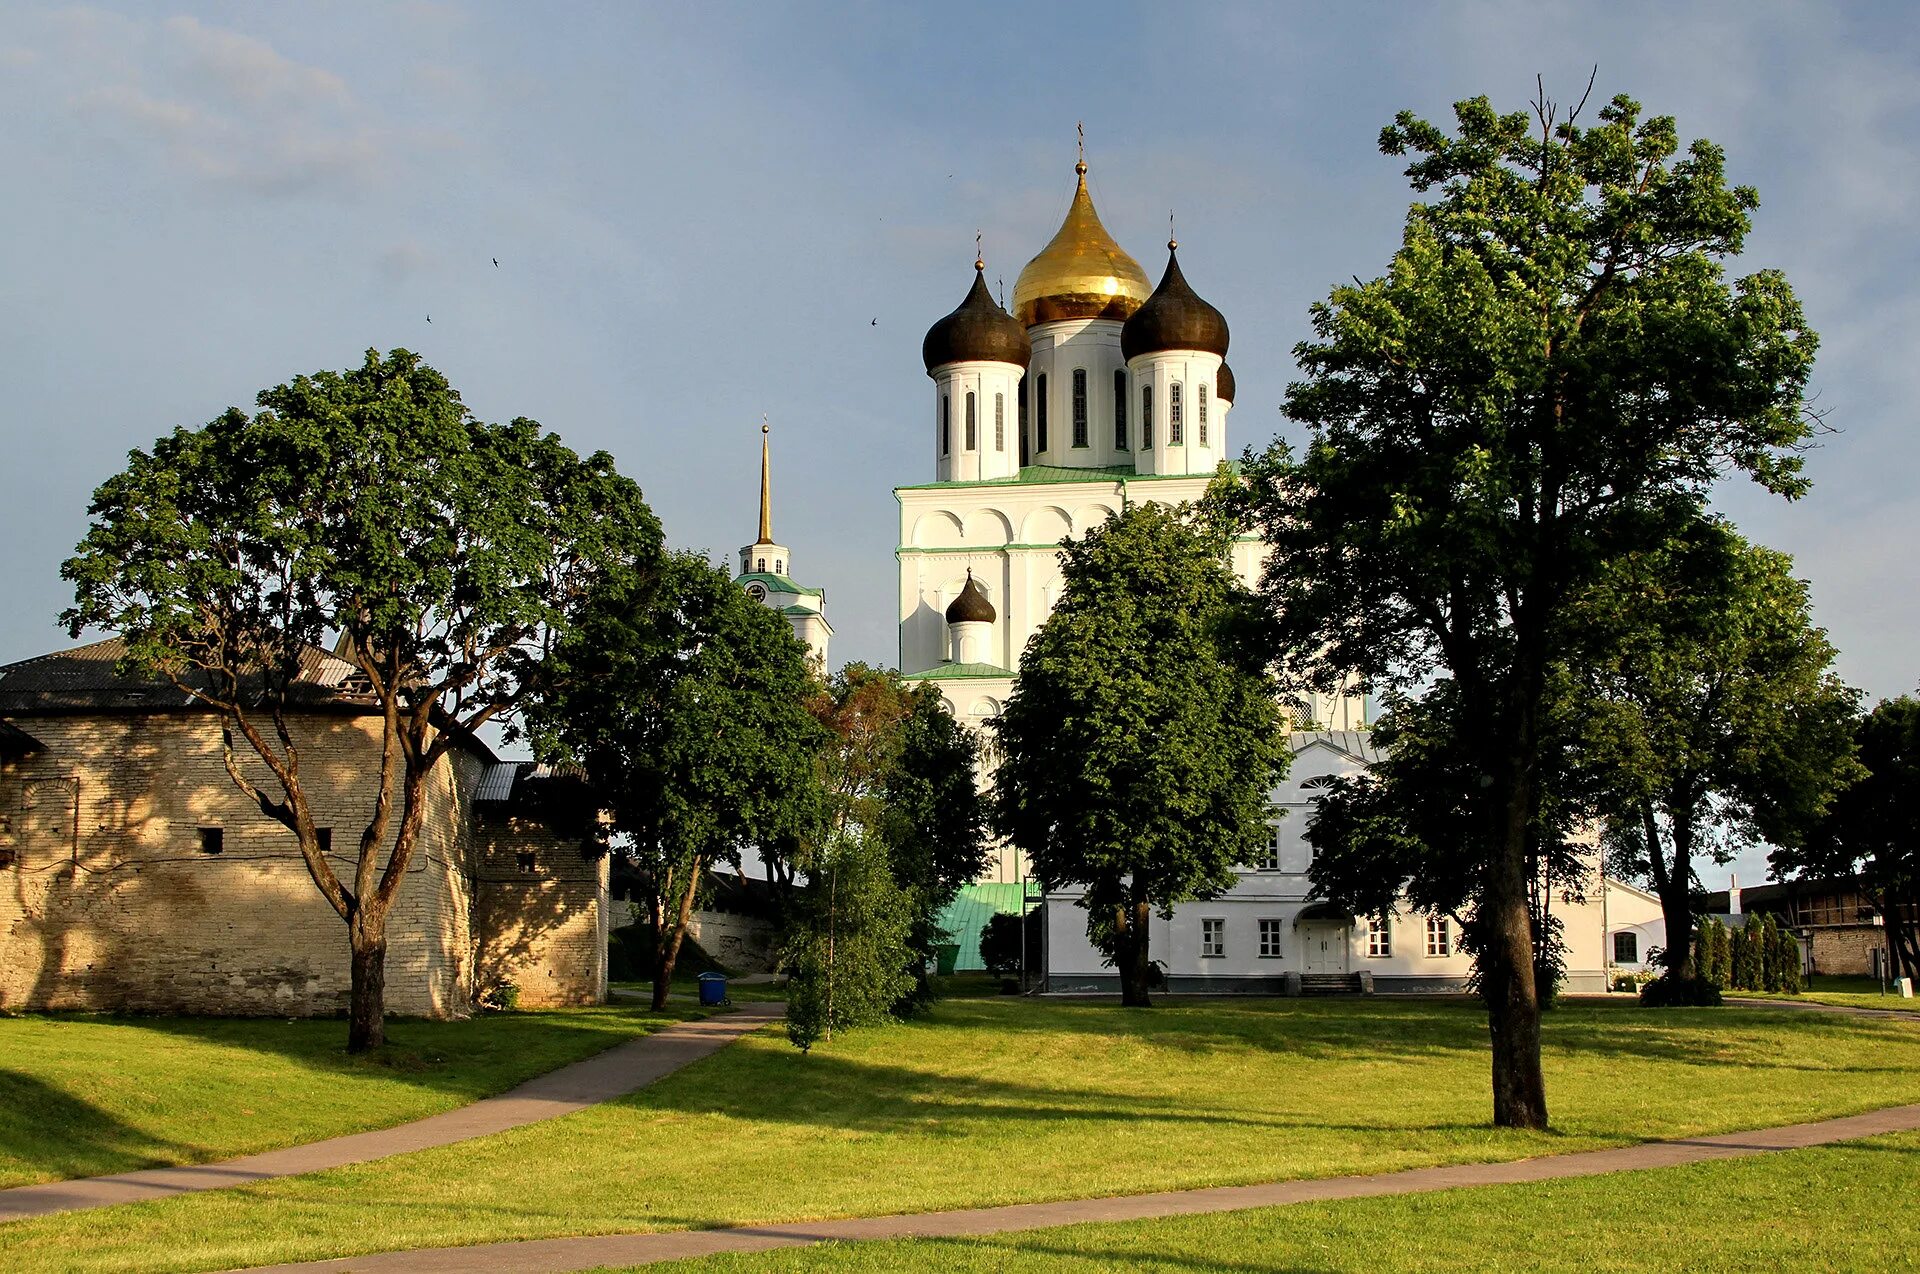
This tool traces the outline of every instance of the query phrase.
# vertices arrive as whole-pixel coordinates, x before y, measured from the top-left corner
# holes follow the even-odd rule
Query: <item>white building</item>
[[[802,587],[791,578],[791,556],[788,548],[773,541],[771,522],[771,502],[769,426],[763,422],[763,438],[758,539],[739,550],[739,582],[753,599],[781,612],[789,621],[796,637],[806,645],[820,672],[828,671],[828,646],[833,631],[824,614],[825,590]]]
[[[908,678],[936,684],[959,719],[982,731],[1006,703],[1024,645],[1050,614],[1062,586],[1057,546],[1131,503],[1196,501],[1234,451],[1227,428],[1235,394],[1226,319],[1188,286],[1170,240],[1166,268],[1157,288],[1102,226],[1088,193],[1084,162],[1061,230],[1020,272],[1009,315],[986,288],[982,259],[962,304],[928,329],[922,359],[934,387],[928,435],[933,481],[898,488],[900,666]],[[1218,900],[1178,907],[1170,920],[1153,920],[1151,954],[1167,967],[1171,990],[1297,990],[1300,976],[1369,974],[1378,989],[1457,989],[1470,970],[1452,921],[1405,913],[1370,922],[1307,903],[1307,783],[1320,776],[1355,772],[1370,760],[1362,695],[1306,695],[1288,705],[1296,726],[1293,772],[1273,793],[1277,829],[1273,856]],[[1047,987],[1054,990],[1117,989],[1117,975],[1089,945],[1075,894],[1057,894],[1045,899]],[[1596,899],[1565,915],[1573,989],[1600,990],[1607,984],[1605,907]],[[1265,551],[1256,537],[1244,537],[1231,552],[1241,579],[1254,583]],[[1000,853],[986,878],[1014,882],[1028,874],[1014,849]]]

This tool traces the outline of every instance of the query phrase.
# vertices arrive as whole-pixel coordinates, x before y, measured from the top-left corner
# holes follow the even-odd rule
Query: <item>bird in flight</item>
[[[495,268],[499,268],[499,262],[496,256],[495,258],[492,258],[492,262]]]
[[[870,326],[877,326],[877,316],[871,320]]]
[[[426,322],[430,324],[432,321],[429,313],[426,317]]]

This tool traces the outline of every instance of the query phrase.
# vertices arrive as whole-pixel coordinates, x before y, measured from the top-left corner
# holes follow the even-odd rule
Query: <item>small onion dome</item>
[[[1016,365],[1024,369],[1031,359],[1031,347],[1025,330],[994,301],[984,282],[984,261],[976,260],[976,275],[971,288],[960,306],[931,326],[923,341],[923,363],[930,374],[940,366],[963,361],[983,361]]]
[[[1229,403],[1235,401],[1235,379],[1231,367],[1223,361],[1217,373],[1214,393],[1218,400]]]
[[[1161,281],[1147,301],[1126,322],[1122,330],[1122,355],[1129,360],[1141,354],[1173,350],[1203,351],[1225,357],[1230,337],[1227,324],[1220,312],[1193,292],[1177,264],[1176,243],[1169,241],[1169,261]]]
[[[945,614],[946,622],[950,624],[965,622],[995,622],[997,613],[985,592],[969,571],[966,584],[961,592],[947,608]]]

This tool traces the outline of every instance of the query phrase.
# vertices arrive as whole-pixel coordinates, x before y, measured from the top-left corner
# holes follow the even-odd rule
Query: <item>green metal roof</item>
[[[1027,887],[1019,883],[985,883],[964,886],[957,897],[941,914],[937,922],[959,948],[955,966],[957,971],[981,970],[985,967],[980,958],[979,946],[981,933],[989,918],[996,914],[1019,914],[1022,906],[1022,895]]]
[[[747,572],[736,577],[736,581],[744,585],[749,582],[760,582],[766,585],[770,591],[777,590],[803,596],[824,596],[824,590],[808,588],[799,585],[789,577],[768,572]]]
[[[930,669],[902,675],[904,680],[990,679],[1008,679],[1017,675],[1014,671],[986,663],[945,663]]]

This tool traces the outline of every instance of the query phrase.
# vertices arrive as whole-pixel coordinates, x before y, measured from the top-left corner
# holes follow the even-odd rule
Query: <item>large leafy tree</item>
[[[986,800],[978,785],[979,739],[955,718],[936,688],[922,683],[910,689],[910,711],[901,724],[900,751],[884,782],[884,810],[880,829],[892,877],[905,894],[910,908],[908,939],[914,965],[917,998],[928,996],[927,969],[947,935],[939,928],[939,917],[966,884],[980,876],[990,860],[986,831]]]
[[[1608,563],[1595,587],[1577,601],[1570,627],[1582,655],[1575,677],[1583,706],[1581,758],[1601,796],[1609,856],[1616,869],[1650,882],[1661,900],[1667,935],[1666,967],[1677,984],[1693,983],[1695,864],[1702,856],[1723,864],[1753,844],[1799,844],[1820,817],[1833,793],[1856,775],[1851,734],[1858,697],[1830,670],[1836,651],[1812,620],[1810,598],[1786,555],[1745,542],[1726,524],[1712,520],[1653,550],[1625,554]]]
[[[314,883],[346,924],[351,956],[350,1050],[383,1043],[386,923],[414,854],[427,808],[428,776],[458,738],[516,711],[546,649],[565,628],[569,604],[603,579],[645,576],[658,554],[659,527],[636,486],[619,475],[604,452],[582,459],[529,419],[496,426],[474,419],[445,379],[406,350],[370,352],[358,368],[303,377],[260,393],[255,414],[232,409],[202,429],[177,429],[97,490],[92,527],[63,571],[76,587],[76,604],[63,617],[75,634],[91,624],[121,631],[133,660],[167,674],[185,693],[225,717],[225,763],[234,784],[293,833]],[[300,737],[290,718],[302,706],[302,662],[337,632],[337,650],[356,665],[382,718],[372,807],[344,878],[321,848],[308,795]],[[258,784],[240,754],[251,751],[271,779]]]
[[[1268,792],[1287,769],[1286,730],[1261,652],[1244,638],[1251,599],[1228,566],[1225,529],[1182,510],[1152,504],[1129,507],[1061,550],[1063,585],[1060,602],[1022,655],[1019,679],[996,727],[1003,759],[996,773],[995,819],[998,830],[1028,854],[1043,887],[1082,886],[1090,936],[1117,966],[1126,1005],[1150,1003],[1149,916],[1185,901],[1216,896],[1235,882],[1234,866],[1254,862],[1270,837]]]
[[[572,628],[556,647],[531,719],[540,751],[582,764],[646,886],[653,947],[653,1008],[663,1007],[704,874],[718,862],[739,868],[743,847],[787,839],[817,811],[815,760],[826,738],[806,705],[816,686],[804,649],[783,617],[752,599],[725,574],[693,553],[668,554],[658,574],[644,580],[619,581],[589,598]]]
[[[1304,378],[1289,388],[1285,411],[1312,431],[1300,457],[1277,445],[1248,468],[1254,520],[1272,548],[1264,579],[1276,660],[1305,682],[1330,689],[1355,676],[1375,690],[1416,692],[1443,674],[1468,708],[1453,736],[1476,791],[1473,834],[1448,847],[1477,878],[1480,977],[1490,1016],[1494,1122],[1541,1128],[1548,1123],[1528,906],[1528,867],[1543,796],[1543,713],[1552,669],[1567,652],[1567,607],[1612,558],[1657,544],[1699,516],[1714,480],[1736,471],[1789,498],[1807,487],[1796,451],[1814,427],[1802,400],[1816,341],[1785,278],[1769,270],[1728,282],[1723,262],[1740,252],[1758,196],[1726,181],[1722,151],[1703,140],[1681,152],[1675,123],[1616,97],[1588,128],[1541,98],[1532,113],[1498,114],[1483,97],[1458,104],[1453,133],[1404,112],[1380,136],[1384,153],[1411,156],[1407,173],[1416,192],[1400,247],[1384,276],[1337,287],[1310,312],[1316,336],[1295,349]]]
[[[1895,973],[1920,978],[1920,800],[1920,698],[1906,695],[1882,701],[1855,724],[1860,772],[1853,783],[1838,794],[1826,816],[1803,841],[1777,849],[1770,858],[1775,875],[1817,878],[1857,874],[1879,907],[1886,928],[1889,957]]]

